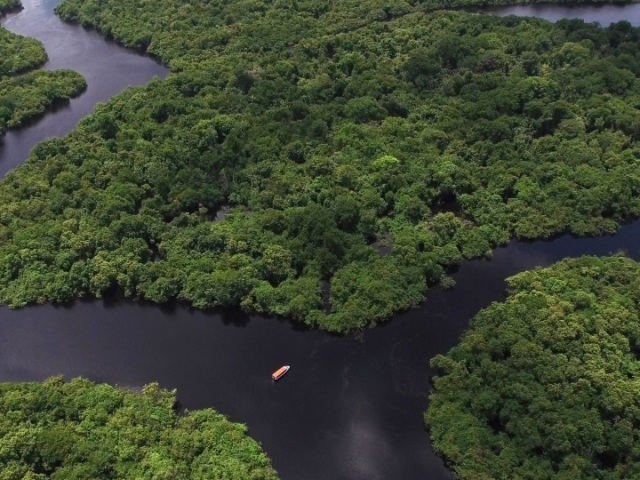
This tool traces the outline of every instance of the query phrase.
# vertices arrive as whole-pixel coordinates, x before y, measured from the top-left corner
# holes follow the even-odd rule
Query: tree
[[[276,474],[258,444],[248,437],[246,426],[229,422],[212,408],[179,414],[175,410],[176,392],[163,390],[156,384],[145,385],[140,394],[78,378],[66,382],[58,376],[41,383],[0,383],[0,410],[3,420],[0,424],[0,451],[7,453],[0,456],[1,478],[46,479],[74,479],[147,478],[160,479],[191,478],[195,480],[216,479],[277,479]]]
[[[437,451],[446,457],[460,478],[537,478],[617,479],[630,478],[640,472],[640,456],[631,446],[638,437],[638,377],[636,353],[640,342],[639,290],[640,264],[623,257],[585,257],[563,261],[550,267],[522,273],[509,279],[510,294],[505,303],[494,303],[475,317],[469,330],[448,354],[435,357],[431,363],[438,370],[425,419]]]

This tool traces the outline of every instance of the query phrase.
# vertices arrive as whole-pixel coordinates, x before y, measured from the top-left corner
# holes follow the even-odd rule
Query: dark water
[[[151,59],[120,47],[113,42],[105,39],[96,32],[87,30],[80,26],[65,24],[52,13],[59,0],[22,0],[23,10],[2,19],[2,26],[15,33],[35,38],[44,44],[49,60],[43,67],[48,70],[61,69],[72,69],[83,75],[88,83],[87,90],[80,96],[57,108],[55,114],[46,115],[27,127],[7,132],[0,142],[0,176],[4,176],[9,170],[25,161],[34,145],[47,138],[66,134],[84,117],[93,111],[96,103],[105,101],[129,86],[146,84],[155,76],[164,78],[169,70]]]
[[[466,262],[455,276],[458,285],[452,291],[433,290],[421,308],[402,314],[386,325],[354,336],[336,337],[313,331],[301,331],[287,322],[233,312],[223,314],[194,312],[180,306],[168,311],[154,306],[123,302],[81,302],[70,308],[43,306],[15,311],[0,309],[0,381],[40,380],[60,372],[69,377],[81,375],[96,381],[136,388],[155,380],[165,388],[178,388],[180,402],[189,409],[213,406],[234,420],[248,424],[251,434],[262,443],[283,479],[449,479],[442,462],[431,451],[421,416],[426,407],[430,372],[428,359],[452,347],[466,327],[469,318],[492,301],[503,299],[506,276],[541,265],[548,265],[564,257],[585,254],[607,255],[619,251],[640,259],[640,222],[633,222],[615,236],[576,240],[566,235],[552,242],[516,243],[496,250],[492,260]],[[282,364],[292,364],[292,370],[278,383],[271,382],[270,373]]]
[[[68,308],[50,306],[32,307],[16,311],[0,307],[0,381],[41,380],[58,373],[69,377],[81,375],[96,381],[136,388],[156,380],[165,388],[177,388],[182,406],[191,409],[214,407],[234,420],[248,424],[251,435],[262,443],[283,480],[307,480],[450,479],[450,474],[430,448],[428,436],[422,425],[422,414],[426,408],[430,377],[429,359],[452,348],[474,314],[492,301],[504,299],[505,278],[520,271],[550,264],[565,257],[586,254],[608,255],[620,251],[640,260],[640,221],[626,226],[615,236],[581,239],[564,236],[551,242],[515,243],[495,251],[492,260],[467,261],[455,276],[457,287],[451,291],[433,290],[421,307],[398,316],[386,325],[355,335],[339,337],[302,329],[285,321],[233,312],[195,312],[181,306],[167,308],[121,301],[80,302]],[[79,28],[64,26],[60,37],[80,35],[80,39],[95,38],[101,48],[120,49]],[[292,365],[291,372],[275,385],[270,379],[271,371],[284,364]],[[25,152],[32,146],[23,135],[1,153],[10,157],[18,146]],[[34,34],[58,21],[45,16],[45,20],[37,20],[33,26]],[[618,7],[596,8],[602,18],[608,18]],[[556,7],[546,7],[535,14],[550,19]],[[98,64],[83,72],[89,80],[102,67]],[[46,133],[62,134],[54,120],[52,126],[41,129]],[[56,33],[50,36],[54,51],[61,40]],[[123,84],[135,82],[125,74]],[[89,50],[82,63],[94,57]],[[65,121],[70,129],[77,119]]]

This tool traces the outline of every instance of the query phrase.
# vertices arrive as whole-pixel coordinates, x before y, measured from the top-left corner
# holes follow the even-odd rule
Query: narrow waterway
[[[598,23],[605,28],[612,23],[623,21],[628,21],[634,26],[640,26],[640,3],[626,5],[612,4],[602,4],[598,5],[590,4],[572,4],[556,5],[544,4],[512,5],[504,7],[488,7],[482,10],[483,12],[500,16],[505,16],[512,15],[526,17],[524,16],[543,18],[552,22],[555,22],[564,18],[577,18],[589,23]]]
[[[52,13],[59,0],[22,0],[23,10],[3,17],[0,23],[13,33],[35,38],[45,46],[49,59],[43,68],[47,70],[62,69],[71,69],[83,75],[87,82],[87,90],[78,97],[58,106],[53,113],[46,114],[22,128],[8,131],[0,140],[0,177],[25,161],[34,145],[48,138],[65,135],[73,129],[79,120],[92,112],[98,102],[104,102],[129,86],[146,84],[155,76],[163,78],[169,73],[168,69],[150,58],[120,47],[115,42],[107,40],[95,31],[88,30],[79,25],[66,24]]]
[[[177,388],[180,402],[188,409],[214,407],[234,420],[248,424],[251,435],[261,442],[283,480],[388,480],[442,480],[452,478],[440,459],[432,451],[422,421],[429,390],[429,359],[452,348],[476,311],[505,296],[505,278],[520,271],[550,264],[565,257],[587,254],[608,255],[620,251],[640,260],[640,221],[624,226],[617,235],[583,239],[564,236],[548,242],[514,242],[495,251],[492,259],[466,262],[454,276],[458,286],[450,291],[434,289],[421,307],[397,316],[385,326],[342,338],[304,329],[287,321],[244,314],[238,311],[200,312],[178,305],[164,307],[117,300],[79,302],[69,307],[39,306],[15,311],[0,307],[0,381],[40,380],[59,373],[69,378],[81,375],[91,380],[135,388],[156,380],[165,388]],[[41,9],[43,5],[25,0],[26,11],[7,20],[9,29],[21,23],[43,42],[52,57],[51,69],[64,65],[82,72],[90,82],[101,66],[88,67],[89,72],[65,63],[54,65],[53,51],[65,52],[66,47],[56,47],[64,36],[78,35],[80,46],[86,38],[96,39],[114,54],[118,47],[79,27],[69,26],[48,40],[35,33],[59,21],[51,16],[54,0],[48,0],[30,28],[24,17],[29,8]],[[8,155],[18,164],[31,146],[25,139],[33,127],[28,127],[0,150],[0,168]],[[45,118],[34,127],[45,136],[67,133],[57,129],[59,114],[68,115],[67,109]],[[269,374],[282,364],[293,365],[288,375],[274,385]],[[633,4],[625,18],[639,24],[640,13]],[[552,20],[556,7],[547,6],[535,14]],[[606,20],[617,7],[592,7]],[[135,83],[125,72],[111,72],[125,85]],[[70,129],[84,113],[63,122]],[[118,89],[111,88],[101,98],[106,99]],[[89,48],[86,62],[95,56]],[[68,109],[81,108],[72,101]],[[51,118],[52,125],[40,127]],[[506,9],[493,14],[510,14]]]

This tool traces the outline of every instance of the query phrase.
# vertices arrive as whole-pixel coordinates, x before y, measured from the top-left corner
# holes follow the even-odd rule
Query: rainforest
[[[0,0],[0,14],[4,14],[8,12],[14,11],[19,9],[21,5],[20,4],[20,0]]]
[[[160,302],[178,298],[199,308],[241,306],[250,311],[285,316],[328,331],[347,331],[372,325],[420,302],[431,284],[451,284],[446,272],[466,258],[490,255],[492,248],[513,238],[546,238],[568,230],[578,236],[614,232],[620,223],[640,212],[637,138],[640,132],[638,101],[638,30],[623,22],[604,28],[578,21],[546,22],[538,19],[500,18],[452,11],[428,12],[408,2],[195,2],[84,2],[69,0],[57,8],[63,19],[93,26],[127,46],[144,50],[169,65],[174,73],[167,79],[129,90],[99,108],[69,136],[40,144],[25,165],[10,173],[0,185],[0,300],[14,306],[105,294],[119,288],[129,296]]]
[[[47,61],[47,55],[42,45],[36,40],[15,35],[0,26],[0,135],[8,128],[17,127],[43,113],[52,106],[80,94],[86,87],[86,83],[79,73],[67,70],[47,71],[34,69]],[[3,0],[0,3],[0,15],[19,8],[19,1]]]
[[[491,256],[494,248],[514,240],[548,239],[564,233],[580,236],[609,234],[640,213],[640,82],[640,30],[623,21],[606,27],[573,19],[552,23],[536,18],[497,17],[449,9],[481,5],[475,1],[344,0],[209,1],[65,0],[56,8],[60,18],[92,28],[171,67],[171,76],[126,91],[100,106],[69,135],[37,144],[27,162],[0,180],[0,302],[17,308],[36,303],[68,304],[74,300],[119,294],[165,305],[177,300],[199,309],[221,307],[289,318],[306,326],[339,333],[359,331],[419,304],[432,286],[454,287],[453,272],[464,260]],[[637,442],[638,263],[622,257],[584,257],[511,277],[509,298],[480,312],[456,348],[432,361],[438,372],[425,421],[436,448],[461,479],[524,478],[624,479],[639,476]],[[277,478],[266,457],[245,430],[212,410],[178,413],[175,395],[152,383],[136,393],[79,379],[67,382],[56,376],[44,383],[0,384],[2,478]],[[0,29],[0,130],[17,127],[87,87],[75,72],[34,70],[47,60],[41,44]],[[3,13],[20,7],[16,2],[0,0]]]
[[[244,426],[232,423],[209,408],[177,415],[174,408],[176,401],[175,392],[163,390],[156,384],[148,384],[138,393],[78,378],[66,382],[59,376],[40,383],[0,384],[0,450],[2,454],[0,478],[4,480],[21,479],[41,480],[129,479],[175,479],[184,478],[208,480],[240,479],[273,480],[278,478],[257,443],[248,437]]]
[[[505,302],[495,303],[477,314],[458,345],[447,354],[435,357],[431,362],[439,369],[426,418],[436,449],[445,456],[461,479],[494,479],[498,478],[610,480],[636,478],[640,475],[640,452],[638,448],[638,393],[640,334],[639,299],[640,265],[625,257],[583,257],[564,261],[547,268],[522,273],[508,279],[510,294]]]

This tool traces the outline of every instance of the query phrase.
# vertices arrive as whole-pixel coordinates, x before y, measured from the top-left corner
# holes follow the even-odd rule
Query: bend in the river
[[[91,113],[98,102],[104,102],[127,87],[146,84],[155,76],[164,78],[170,71],[152,59],[121,47],[94,31],[88,30],[79,25],[66,24],[52,13],[59,0],[22,0],[23,9],[2,19],[2,25],[13,33],[35,38],[44,44],[49,59],[43,68],[48,70],[67,69],[77,71],[85,77],[88,87],[83,94],[22,128],[8,131],[0,142],[0,176],[4,176],[9,170],[23,163],[27,158],[31,149],[41,141],[54,136],[62,136],[70,132],[80,119]]]
[[[433,290],[421,307],[401,315],[385,325],[354,336],[338,337],[315,331],[303,331],[292,323],[236,312],[202,312],[175,305],[164,307],[121,301],[78,302],[69,308],[47,305],[19,310],[0,309],[0,381],[40,380],[60,372],[68,377],[81,375],[96,381],[135,387],[157,380],[164,388],[177,388],[180,401],[189,409],[213,406],[234,421],[246,422],[253,437],[260,441],[283,479],[448,479],[451,475],[430,448],[422,423],[429,387],[429,359],[453,346],[473,315],[494,300],[503,299],[506,277],[526,269],[550,264],[564,257],[586,254],[607,255],[621,250],[635,259],[640,259],[640,221],[624,226],[616,236],[579,239],[563,236],[551,242],[515,243],[495,251],[492,260],[467,261],[454,276],[458,286],[451,291]],[[7,28],[42,40],[51,58],[49,68],[73,68],[87,77],[90,90],[67,107],[24,130],[10,132],[0,152],[0,167],[4,173],[10,160],[19,165],[32,145],[26,137],[60,135],[67,132],[59,126],[71,127],[94,107],[87,98],[95,94],[102,102],[128,84],[146,82],[150,76],[128,77],[127,60],[101,71],[100,60],[91,72],[81,68],[85,60],[72,64],[57,63],[56,51],[84,46],[84,42],[98,42],[84,53],[91,57],[116,55],[120,48],[77,26],[67,26],[48,37],[42,35],[58,20],[51,16],[54,0],[46,0],[43,12],[34,0],[25,0],[25,11],[6,20]],[[619,11],[618,7],[590,7],[606,25],[615,10],[636,25],[640,22],[640,5],[630,5]],[[508,14],[516,11],[554,19],[553,12],[567,7],[507,7],[495,14]],[[270,380],[270,372],[284,363],[293,365],[289,374],[276,385]],[[106,83],[91,94],[95,77],[105,76]],[[161,66],[149,64],[155,75],[167,74]],[[125,51],[127,58],[142,61],[138,55]],[[61,43],[68,35],[70,44]]]

